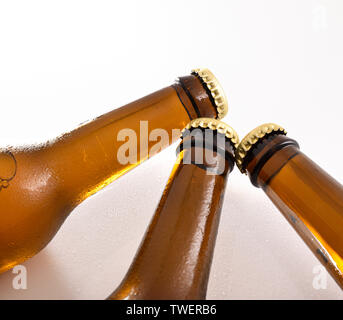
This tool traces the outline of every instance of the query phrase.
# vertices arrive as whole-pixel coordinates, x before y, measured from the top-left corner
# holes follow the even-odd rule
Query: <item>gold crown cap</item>
[[[264,137],[269,134],[273,132],[279,132],[286,135],[286,130],[280,126],[276,124],[272,123],[267,123],[262,125],[261,125],[256,128],[248,133],[241,141],[236,149],[235,153],[236,163],[238,167],[242,173],[246,173],[246,170],[243,169],[242,166],[244,159],[251,148]]]
[[[239,139],[238,135],[234,129],[232,127],[225,123],[216,119],[210,118],[197,118],[188,123],[184,129],[182,130],[182,134],[186,131],[184,130],[189,130],[192,128],[197,128],[199,127],[204,128],[208,128],[212,130],[218,131],[219,133],[223,134],[232,142],[236,149],[239,143]]]
[[[226,96],[222,87],[217,79],[214,75],[209,69],[205,68],[196,68],[198,69],[193,69],[192,72],[199,76],[206,85],[211,94],[216,106],[218,115],[216,119],[221,119],[227,114],[228,110],[228,102]]]

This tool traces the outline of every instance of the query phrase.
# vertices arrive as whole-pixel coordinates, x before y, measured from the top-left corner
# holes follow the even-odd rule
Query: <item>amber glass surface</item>
[[[130,268],[118,289],[113,292],[109,299],[205,299],[209,274],[217,232],[221,209],[228,173],[232,168],[228,161],[222,156],[218,156],[216,161],[210,165],[184,164],[183,160],[187,153],[192,152],[197,148],[193,147],[180,153],[156,211],[139,249]],[[225,161],[226,168],[222,174],[209,174],[205,169],[210,167],[215,171],[219,163]],[[203,148],[203,152],[214,152]]]
[[[0,150],[0,272],[7,270],[37,253],[50,241],[73,208],[82,201],[168,145],[164,144],[156,147],[159,138],[150,135],[154,129],[161,128],[168,132],[170,143],[178,139],[179,135],[172,134],[172,129],[182,129],[197,114],[216,116],[215,106],[198,77],[191,75],[187,77],[187,84],[181,77],[177,83],[113,111],[85,124],[55,140],[44,145],[29,148]],[[137,161],[122,164],[117,157],[117,150],[127,141],[119,141],[117,137],[121,129],[131,130],[137,134]],[[143,127],[140,121],[146,121]]]
[[[258,185],[263,188],[268,196],[283,214],[339,285],[343,288],[343,186],[329,175],[315,163],[299,150],[296,145],[292,144],[282,148],[274,153],[263,165],[258,174]],[[277,136],[264,142],[247,167],[250,174],[254,171],[266,152],[274,147],[291,140],[284,136]]]

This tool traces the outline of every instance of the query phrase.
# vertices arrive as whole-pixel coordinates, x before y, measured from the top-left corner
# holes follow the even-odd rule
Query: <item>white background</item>
[[[275,122],[287,128],[290,137],[297,139],[303,151],[339,181],[343,182],[342,149],[343,1],[331,1],[160,1],[0,1],[0,72],[1,146],[36,143],[58,135],[88,120],[170,84],[176,77],[188,74],[193,67],[208,67],[213,71],[226,91],[229,102],[229,112],[225,120],[237,130],[241,137],[261,123]],[[175,160],[175,144],[87,200],[74,210],[56,236],[42,252],[24,264],[28,271],[28,290],[14,290],[11,283],[15,275],[10,271],[0,275],[0,299],[104,299],[114,290],[125,274],[158,202]],[[254,187],[236,168],[229,178],[208,289],[208,299],[215,299],[343,299],[343,293],[329,276],[327,289],[313,289],[313,268],[320,264],[261,190]]]

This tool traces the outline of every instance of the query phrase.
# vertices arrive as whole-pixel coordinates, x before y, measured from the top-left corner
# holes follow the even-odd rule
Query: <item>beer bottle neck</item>
[[[76,203],[80,202],[150,157],[162,150],[169,145],[179,139],[181,130],[193,117],[197,118],[198,114],[216,116],[216,111],[212,101],[201,82],[196,76],[181,77],[176,84],[160,90],[101,116],[83,125],[58,139],[46,152],[48,160],[53,166],[57,176],[62,177],[64,186],[70,189]]]
[[[231,162],[221,155],[217,155],[216,159],[209,164],[205,162],[201,165],[197,164],[193,156],[197,151],[195,145],[180,152],[172,173],[153,218],[132,264],[126,276],[117,290],[108,299],[205,299],[207,286],[222,204],[228,174],[231,170]],[[212,157],[216,156],[209,149],[201,148],[204,156],[210,152]],[[212,174],[224,165],[225,169],[221,174]],[[191,163],[182,161],[190,155]]]
[[[187,76],[179,77],[173,86],[177,93],[183,105],[189,116],[190,120],[203,117],[213,118],[217,118],[218,114],[216,105],[211,93],[207,87],[207,85],[194,75],[189,75]]]
[[[275,174],[286,164],[288,160],[295,156],[299,151],[299,146],[296,141],[281,134],[272,134],[260,141],[248,154],[244,160],[243,165],[246,169],[253,185],[257,187],[263,187],[268,184]]]
[[[299,150],[297,142],[282,135],[274,135],[262,140],[260,145],[253,149],[246,166],[251,180],[256,186],[262,187],[267,195],[285,217],[323,265],[336,281],[341,288],[343,288],[343,250],[341,244],[343,240],[343,186],[330,176],[326,172]]]

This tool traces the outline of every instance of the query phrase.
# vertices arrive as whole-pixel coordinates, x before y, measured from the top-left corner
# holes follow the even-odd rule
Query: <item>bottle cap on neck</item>
[[[183,130],[181,136],[182,140],[177,149],[177,153],[184,149],[188,149],[192,147],[198,148],[219,154],[230,163],[230,172],[234,167],[235,160],[234,157],[234,153],[239,142],[239,138],[235,130],[230,126],[225,123],[215,119],[209,118],[198,118],[191,121]]]
[[[225,123],[216,119],[208,118],[198,118],[189,122],[186,126],[182,131],[182,138],[186,136],[191,131],[196,128],[210,129],[224,135],[231,142],[235,149],[237,148],[239,143],[239,139],[238,135],[234,129],[232,127]]]
[[[272,134],[278,133],[282,135],[286,135],[286,130],[280,126],[276,124],[272,123],[267,123],[262,125],[261,125],[256,128],[248,133],[241,141],[237,147],[235,153],[236,163],[241,172],[246,174],[247,172],[246,168],[247,164],[247,160],[249,155],[256,145],[264,138]]]
[[[210,97],[212,98],[217,109],[217,119],[221,119],[227,114],[228,110],[228,102],[226,96],[222,87],[217,79],[214,75],[209,69],[205,68],[198,68],[192,70],[192,74],[198,77],[201,81],[205,87],[205,88],[209,93]]]

